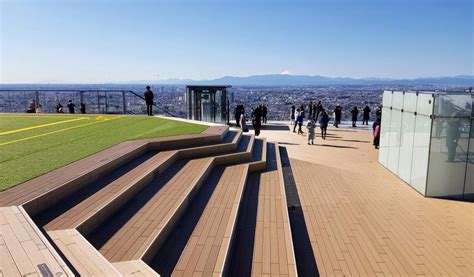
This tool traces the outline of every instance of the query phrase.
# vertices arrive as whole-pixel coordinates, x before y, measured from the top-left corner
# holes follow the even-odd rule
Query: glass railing
[[[474,94],[465,92],[418,92],[386,91],[384,92],[379,162],[422,194],[428,196],[470,200],[474,200],[474,168],[473,164],[474,154],[473,115]]]
[[[9,89],[11,90],[2,89],[0,92],[0,113],[22,113],[31,111],[32,103],[35,103],[35,110],[41,112],[50,113],[54,113],[58,112],[58,103],[62,106],[65,113],[67,113],[67,106],[70,100],[76,107],[76,113],[80,113],[81,102],[84,105],[86,113],[99,114],[146,114],[146,108],[144,98],[140,95],[130,90],[19,90]],[[174,116],[168,109],[159,106],[155,103],[154,113]]]

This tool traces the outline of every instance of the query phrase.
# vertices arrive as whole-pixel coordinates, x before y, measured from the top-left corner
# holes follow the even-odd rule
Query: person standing
[[[315,115],[312,117],[314,117],[316,122],[318,121],[319,114],[322,112],[323,108],[321,101],[318,101],[317,106],[316,104]]]
[[[335,118],[334,122],[334,126],[337,128],[341,121],[342,115],[342,108],[339,104],[335,107],[334,112]]]
[[[314,145],[315,133],[316,124],[313,118],[310,118],[306,126],[308,130],[308,145],[310,145],[310,141],[312,145],[313,143]]]
[[[363,120],[362,125],[368,125],[368,122],[370,118],[370,113],[371,111],[368,105],[367,104],[363,110]]]
[[[73,100],[69,100],[67,107],[68,107],[70,115],[71,114],[75,114],[75,109],[76,105],[71,101]]]
[[[29,105],[27,112],[28,113],[36,113],[37,104],[36,103],[35,99],[32,99],[32,100]]]
[[[295,118],[296,108],[293,104],[290,111],[290,125],[295,125]]]
[[[380,138],[380,134],[381,126],[380,121],[378,119],[374,122],[373,127],[373,134],[374,138],[373,140],[373,144],[375,148],[375,149],[379,149]]]
[[[358,116],[359,111],[358,110],[356,106],[353,106],[355,107],[351,110],[352,118],[352,127],[357,127],[356,124]]]
[[[296,108],[294,115],[295,121],[293,127],[293,132],[296,132],[296,128],[298,124],[298,120],[300,112],[300,111],[299,107],[297,110]]]
[[[153,116],[152,109],[154,97],[154,95],[150,88],[150,86],[146,86],[146,90],[144,94],[147,111],[147,115],[149,116]]]
[[[81,114],[86,114],[86,108],[85,103],[80,103],[80,110]]]
[[[327,129],[329,121],[329,117],[324,109],[323,109],[321,113],[321,118],[319,119],[319,123],[321,131],[321,135],[322,139],[326,140]]]
[[[261,128],[261,121],[260,117],[256,116],[252,119],[252,125],[254,129],[255,136],[259,136]]]
[[[308,110],[309,114],[309,117],[307,118],[312,118],[314,114],[313,113],[314,109],[313,111],[313,103],[311,100],[308,107],[309,111]]]
[[[267,123],[267,115],[268,111],[266,106],[264,105],[263,104],[262,111],[262,119],[263,123]]]
[[[241,111],[241,115],[239,117],[240,122],[239,123],[240,128],[241,126],[242,132],[248,132],[249,130],[246,124],[246,120],[244,110],[242,109],[238,109]]]

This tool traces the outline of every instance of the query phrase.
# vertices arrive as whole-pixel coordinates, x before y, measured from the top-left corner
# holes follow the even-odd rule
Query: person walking
[[[148,116],[152,116],[153,115],[152,110],[153,103],[154,97],[154,95],[150,88],[150,86],[146,86],[146,90],[144,94],[146,105],[147,110],[147,114]]]
[[[76,105],[71,101],[73,100],[69,100],[67,107],[68,107],[70,115],[71,114],[75,114],[75,109]]]
[[[321,135],[322,139],[326,139],[327,130],[329,119],[329,117],[324,109],[323,109],[321,113],[321,118],[319,119],[319,123],[321,131]]]
[[[300,110],[297,118],[298,130],[298,134],[304,135],[304,133],[302,129],[304,117],[304,111],[302,110]]]
[[[309,111],[307,112],[309,112],[309,116],[308,119],[313,117],[314,115],[313,110],[314,112],[313,107],[313,103],[311,100],[308,107]]]
[[[316,123],[315,122],[313,118],[310,118],[307,123],[306,127],[308,130],[308,145],[313,144],[314,144],[314,140],[316,135],[315,134]]]
[[[290,111],[290,125],[295,125],[295,118],[296,108],[293,104]]]
[[[337,128],[341,121],[342,115],[342,108],[339,104],[335,106],[334,112],[335,118],[334,122],[334,126]]]
[[[368,105],[367,104],[363,110],[363,120],[362,125],[368,125],[368,122],[370,118],[370,113],[371,111]]]
[[[352,127],[357,127],[356,124],[358,116],[359,111],[358,110],[356,106],[353,106],[355,107],[351,110],[352,120]]]
[[[240,104],[235,107],[234,114],[236,122],[236,125],[237,127],[241,127],[240,122],[242,112],[241,114]]]
[[[266,106],[264,104],[262,107],[262,119],[263,123],[265,123],[266,125],[267,121],[267,116],[268,110]]]

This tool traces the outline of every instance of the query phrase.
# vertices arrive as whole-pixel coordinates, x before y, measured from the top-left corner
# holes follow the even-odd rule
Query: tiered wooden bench
[[[185,248],[173,272],[173,276],[190,276],[196,274],[203,276],[210,276],[214,274],[221,275],[224,273],[229,251],[233,238],[236,220],[239,207],[248,172],[248,164],[230,166],[226,168],[218,183]]]
[[[277,143],[267,143],[267,171],[260,173],[259,184],[257,215],[252,266],[252,275],[257,276],[267,275],[278,276],[297,276],[296,265],[294,253],[286,199],[285,193],[280,155]]]
[[[251,161],[252,161],[249,165],[249,171],[252,172],[256,171],[263,170],[266,168],[267,156],[267,142],[265,138],[261,139],[256,138],[254,144],[252,151]]]
[[[114,262],[134,260],[141,259],[150,247],[155,247],[172,227],[174,222],[180,214],[186,207],[189,198],[207,176],[213,166],[213,158],[202,158],[188,161],[182,169],[177,172],[170,170],[164,174],[174,176],[163,176],[162,179],[169,180],[166,184],[160,184],[161,189],[148,200],[145,205],[138,210],[100,249],[100,251],[109,261]]]

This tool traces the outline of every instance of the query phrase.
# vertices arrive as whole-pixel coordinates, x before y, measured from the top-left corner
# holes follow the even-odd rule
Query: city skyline
[[[473,75],[473,52],[472,1],[360,1],[356,3],[348,1],[275,1],[271,3],[243,1],[204,2],[190,1],[12,1],[1,1],[0,83],[31,83],[42,82],[93,83],[124,82],[134,80],[159,80],[177,78],[181,79],[210,80],[226,76],[246,76],[267,74],[318,75],[334,77],[410,79],[426,77]]]

